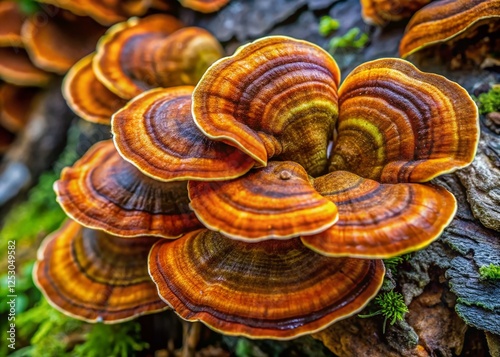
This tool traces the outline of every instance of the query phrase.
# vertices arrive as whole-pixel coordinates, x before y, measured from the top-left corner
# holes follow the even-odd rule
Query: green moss
[[[338,29],[340,27],[340,23],[339,20],[331,18],[330,16],[324,16],[320,18],[320,20],[318,30],[319,34],[323,36],[327,36]]]
[[[480,94],[478,98],[479,102],[479,112],[482,114],[486,114],[492,112],[500,112],[500,86],[494,86],[489,92]]]
[[[411,254],[404,254],[406,255],[398,256],[386,259],[383,260],[386,269],[390,270],[393,274],[397,274],[397,267],[404,262],[410,260],[411,258]]]
[[[17,0],[21,11],[22,12],[27,15],[31,15],[38,11],[40,8],[40,6],[36,1],[32,0]]]
[[[368,34],[364,33],[357,27],[350,29],[347,33],[342,36],[338,36],[334,37],[330,40],[329,46],[329,50],[332,54],[339,48],[355,48],[357,49],[362,48],[368,43],[369,39]]]
[[[18,315],[16,322],[18,329],[18,335],[20,339],[29,341],[29,346],[18,350],[13,356],[26,356],[37,357],[52,356],[71,357],[132,356],[148,347],[147,343],[141,341],[140,330],[140,323],[132,321],[114,325],[94,324],[86,323],[64,315],[49,305],[43,298],[35,307]]]
[[[365,318],[372,317],[378,315],[384,316],[383,333],[385,333],[385,329],[387,321],[392,325],[399,320],[403,320],[406,313],[409,311],[407,306],[405,305],[403,295],[400,293],[393,291],[383,293],[379,294],[375,299],[375,303],[379,309],[372,313],[364,315],[357,315],[360,317]]]
[[[139,323],[133,321],[115,325],[95,324],[86,336],[86,340],[83,344],[76,346],[71,356],[82,357],[93,357],[108,356],[125,357],[135,355],[135,352],[139,352],[149,347],[147,343],[140,340],[140,332],[141,328]]]
[[[488,264],[490,265],[484,265],[479,268],[479,272],[482,279],[493,280],[500,280],[500,265],[496,265],[492,263]]]

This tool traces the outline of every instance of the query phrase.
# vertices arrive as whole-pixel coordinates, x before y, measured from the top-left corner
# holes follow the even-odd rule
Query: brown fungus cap
[[[301,238],[304,244],[308,247],[322,254],[337,257],[344,256],[364,258],[388,258],[421,249],[439,237],[443,230],[453,219],[456,209],[456,202],[453,195],[440,186],[414,183],[382,184],[342,170],[314,179],[314,186],[318,192],[336,204],[339,214],[339,221],[328,229],[318,234]]]
[[[62,172],[61,177],[54,185],[58,201],[66,213],[72,218],[81,224],[94,229],[100,229],[115,235],[129,237],[144,235],[158,236],[168,238],[176,238],[184,233],[202,226],[189,208],[186,182],[178,182],[166,183],[154,180],[142,174],[132,165],[121,158],[114,147],[112,142],[108,140],[94,145],[73,167],[65,168]]]
[[[23,41],[21,37],[21,27],[25,18],[25,17],[20,10],[17,2],[11,1],[4,1],[0,3],[0,47],[23,47]]]
[[[361,0],[362,14],[363,19],[367,24],[380,26],[384,26],[391,22],[399,21],[410,17],[418,10],[430,2],[432,0]]]
[[[25,50],[23,48],[13,47],[0,47],[0,78],[6,82],[21,86],[44,86],[48,84],[51,78],[50,74],[34,66]]]
[[[62,90],[63,95],[69,107],[79,116],[87,121],[99,124],[110,125],[111,117],[114,113],[125,105],[127,101],[119,97],[110,91],[98,80],[93,71],[92,65],[93,53],[83,58],[70,68],[64,79]]]
[[[242,150],[250,156],[261,166],[265,166],[270,157],[298,162],[313,176],[323,173],[327,162],[327,146],[333,135],[333,130],[338,111],[337,104],[337,88],[340,77],[338,66],[330,55],[319,47],[310,43],[286,37],[276,36],[261,39],[239,48],[233,56],[219,60],[208,69],[196,87],[193,96],[193,116],[200,129],[209,137],[216,140],[222,140]]]
[[[106,28],[100,25],[90,18],[86,17],[75,16],[69,12],[62,10],[47,21],[40,22],[36,14],[28,18],[24,23],[22,29],[22,35],[26,49],[33,63],[38,67],[47,71],[63,74],[67,72],[70,67],[83,57],[93,51],[99,38],[104,34]]]
[[[145,174],[161,181],[184,180],[226,180],[243,175],[254,166],[254,161],[238,149],[222,142],[215,142],[207,138],[194,123],[191,113],[191,102],[192,86],[183,86],[164,89],[154,89],[137,96],[113,116],[112,127],[116,147],[122,156],[132,163]]]
[[[167,87],[196,84],[207,68],[224,54],[222,48],[216,39],[208,32],[200,28],[192,27],[181,29],[181,23],[173,17],[165,15],[153,15],[143,19],[132,19],[125,23],[115,25],[99,42],[94,60],[94,71],[101,82],[112,91],[123,98],[130,99],[146,90],[159,87]]]
[[[347,258],[331,258],[319,255],[304,247],[298,238],[285,241],[272,240],[258,243],[246,243],[228,239],[213,231],[199,230],[187,234],[178,240],[166,243],[159,242],[153,246],[149,258],[149,270],[161,296],[183,319],[202,322],[215,330],[227,335],[241,335],[254,338],[288,339],[321,330],[336,321],[352,315],[361,310],[378,291],[383,281],[384,269],[382,261]]]
[[[343,170],[385,183],[404,182],[423,182],[468,165],[474,158],[477,146],[479,133],[477,107],[465,89],[441,76],[422,72],[408,62],[400,59],[380,59],[363,64],[354,69],[344,81],[339,89],[339,107],[338,134],[331,158],[330,171]]]
[[[74,0],[37,0],[40,2],[54,5],[60,8],[68,10],[77,15],[84,16],[89,16],[98,22],[103,25],[108,26],[127,19],[132,16],[143,16],[148,9],[150,4],[150,0]]]
[[[148,274],[147,259],[151,247],[159,238],[143,237],[124,239],[84,227],[71,220],[65,223],[60,229],[46,238],[38,252],[38,260],[33,270],[34,281],[52,306],[69,316],[89,322],[118,323],[146,314],[164,310],[168,307],[159,297],[155,286]]]
[[[231,1],[229,0],[179,0],[182,6],[201,12],[205,13],[209,13],[217,11]]]
[[[198,182],[190,180],[188,187],[191,206],[200,220],[207,228],[218,231],[231,238],[251,242],[272,239],[288,239],[295,236],[318,233],[332,226],[338,219],[336,206],[329,200],[321,196],[313,187],[304,168],[293,162],[280,162],[270,161],[267,167],[249,171],[246,175],[230,181]]]
[[[448,41],[462,34],[477,25],[494,21],[498,22],[500,17],[500,0],[442,0],[435,1],[423,8],[414,15],[406,27],[405,33],[400,43],[399,52],[403,58],[425,47]]]
[[[155,64],[154,51],[147,50],[145,45],[149,43],[158,43],[183,26],[181,22],[172,16],[168,15],[156,14],[142,19],[132,18],[127,21],[115,25],[108,30],[98,43],[93,65],[94,71],[99,80],[110,90],[124,99],[131,99],[145,90],[153,88],[153,83],[156,76],[155,69],[145,63]]]
[[[30,87],[22,87],[6,83],[5,83],[0,86],[0,125],[12,132],[18,132],[23,128],[24,128],[29,119],[29,117],[36,96],[39,92],[38,88]]]

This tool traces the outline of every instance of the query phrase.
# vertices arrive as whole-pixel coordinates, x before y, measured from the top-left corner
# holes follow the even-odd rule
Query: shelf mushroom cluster
[[[41,11],[28,15],[21,11],[19,2],[11,1],[1,1],[0,6],[0,80],[5,82],[0,84],[0,154],[7,149],[16,134],[20,132],[28,121],[39,87],[44,87],[48,85],[55,74],[63,74],[79,59],[92,51],[98,39],[106,29],[88,17],[80,17],[62,9],[52,8],[49,15]]]
[[[399,52],[402,58],[406,58],[414,53],[431,46],[444,43],[456,41],[463,38],[472,37],[475,31],[482,26],[486,28],[486,32],[492,34],[498,31],[500,24],[500,0],[439,0],[435,1],[425,0],[361,0],[363,20],[369,25],[384,26],[391,22],[410,18],[399,46]],[[491,49],[495,51],[496,37],[491,36]]]
[[[63,85],[63,94],[73,111],[90,122],[109,125],[111,115],[125,105],[127,101],[146,90],[158,87],[167,87],[196,84],[208,67],[223,55],[222,45],[206,30],[196,27],[184,27],[180,21],[170,15],[156,14],[141,19],[135,18],[112,26],[99,41],[95,52],[84,58],[72,67],[65,78]]]
[[[124,260],[130,260],[130,245],[122,242],[155,237],[147,260],[141,256],[160,298],[183,319],[202,322],[221,333],[259,338],[288,339],[317,331],[362,309],[381,287],[385,270],[381,260],[423,248],[438,237],[454,216],[457,204],[452,194],[427,180],[468,165],[474,157],[478,139],[478,115],[476,105],[462,87],[440,76],[421,72],[411,64],[401,59],[382,59],[363,64],[350,73],[340,86],[340,70],[331,55],[314,44],[278,35],[258,40],[239,48],[234,55],[213,62],[197,84],[147,90],[130,100],[110,121],[114,139],[97,144],[71,168],[66,168],[55,185],[59,203],[75,223],[68,223],[42,247],[34,275],[39,286],[53,305],[72,315],[92,321],[115,322],[108,309],[132,311],[127,298],[122,308],[110,302],[115,296],[112,286],[127,284],[122,275],[115,279],[96,254],[119,256],[124,249]],[[75,271],[88,271],[86,278],[107,287],[108,294],[79,283],[85,281]],[[155,303],[141,305],[133,314],[148,313],[162,308]],[[82,305],[95,312],[91,316],[78,310]],[[72,289],[59,289],[61,284],[72,284]],[[63,275],[65,268],[75,272]]]

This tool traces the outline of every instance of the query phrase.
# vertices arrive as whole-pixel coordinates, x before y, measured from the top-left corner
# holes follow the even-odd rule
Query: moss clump
[[[330,40],[329,46],[329,50],[332,54],[339,48],[352,48],[359,49],[365,47],[369,40],[368,34],[362,32],[358,27],[353,27],[355,28],[350,29],[347,33],[342,36],[338,36],[334,37]]]
[[[479,268],[479,272],[482,279],[491,280],[500,280],[500,265],[496,265],[492,263],[488,264],[490,265],[484,265]]]
[[[383,333],[385,333],[385,329],[387,321],[392,325],[399,320],[403,320],[406,313],[409,311],[408,308],[404,302],[403,294],[393,291],[383,293],[379,294],[375,299],[375,303],[379,309],[372,313],[365,315],[357,315],[360,317],[365,318],[372,317],[378,315],[384,316]]]
[[[392,274],[396,274],[397,272],[397,267],[404,262],[410,260],[411,258],[411,254],[405,254],[405,255],[393,257],[392,258],[384,259],[384,264],[387,270],[391,270]]]
[[[480,94],[478,98],[479,104],[479,112],[482,114],[487,114],[493,112],[500,112],[500,86],[496,85],[489,92]]]
[[[331,18],[330,16],[324,16],[320,18],[320,20],[318,30],[319,34],[326,37],[326,36],[330,35],[333,31],[335,31],[340,28],[340,24],[339,20]]]

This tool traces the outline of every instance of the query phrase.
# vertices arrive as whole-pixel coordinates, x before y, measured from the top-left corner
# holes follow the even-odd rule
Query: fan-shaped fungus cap
[[[12,1],[4,1],[0,3],[0,47],[23,47],[23,41],[21,37],[21,27],[24,20],[24,16],[21,12],[19,8],[17,3]]]
[[[103,84],[122,98],[129,99],[146,90],[158,87],[168,87],[182,85],[195,85],[209,66],[223,55],[222,48],[218,41],[208,32],[200,28],[193,27],[181,29],[181,23],[174,18],[166,15],[154,15],[143,19],[132,19],[126,22],[114,26],[99,42],[96,55],[93,62],[96,75]]]
[[[229,0],[179,0],[182,6],[201,12],[205,13],[209,13],[217,11],[231,1]]]
[[[34,66],[25,50],[23,48],[13,47],[0,47],[0,79],[13,84],[21,86],[46,86],[50,80],[51,76],[50,74]]]
[[[339,214],[339,221],[328,229],[318,234],[301,238],[304,244],[308,247],[322,254],[332,256],[344,256],[364,258],[388,258],[423,248],[437,238],[453,218],[456,210],[456,202],[454,196],[443,188],[435,185],[414,183],[382,184],[342,170],[314,179],[314,186],[318,192],[336,204]]]
[[[422,72],[408,62],[398,59],[380,59],[360,65],[346,78],[339,89],[339,107],[338,134],[331,158],[330,171],[344,170],[385,183],[396,182],[420,182],[427,181],[441,174],[447,173],[468,165],[473,160],[477,146],[479,133],[477,108],[474,102],[463,88],[441,76]]]
[[[34,99],[38,92],[38,88],[28,87],[21,87],[6,83],[3,83],[0,88],[0,124],[5,128],[12,132],[19,132],[25,125],[27,123]]]
[[[399,21],[400,20],[411,17],[415,12],[430,2],[432,0],[361,0],[362,14],[363,19],[367,24],[380,26],[384,26],[391,22]]]
[[[108,26],[127,19],[133,16],[143,16],[148,9],[150,4],[150,0],[74,0],[70,1],[66,0],[39,0],[39,2],[51,4],[61,8],[66,9],[77,15],[84,16],[89,16],[101,24]]]
[[[337,88],[340,77],[338,66],[330,55],[319,47],[310,43],[286,37],[277,36],[264,38],[239,48],[233,56],[219,60],[208,69],[196,87],[193,96],[193,116],[200,129],[209,137],[216,140],[221,140],[241,149],[255,160],[260,166],[265,166],[270,157],[298,162],[313,176],[323,173],[327,162],[327,146],[333,135],[333,130],[338,111],[337,104]]]
[[[119,97],[110,91],[98,80],[93,71],[92,65],[93,53],[83,58],[79,61],[69,70],[64,79],[62,89],[63,95],[69,107],[78,115],[82,118],[88,121],[99,124],[109,125],[111,121],[111,117],[114,113],[125,105],[127,101]]]
[[[151,235],[172,238],[178,237],[185,232],[201,227],[193,212],[189,208],[189,202],[186,182],[163,183],[152,179],[139,172],[134,166],[122,159],[116,151],[111,141],[109,140],[94,145],[73,167],[63,169],[60,179],[54,185],[58,201],[67,214],[82,225],[95,229],[100,229],[115,235],[129,237],[143,235]]]
[[[400,55],[404,58],[417,51],[425,47],[448,41],[482,23],[491,22],[493,18],[500,18],[500,0],[443,0],[433,2],[420,10],[413,16],[407,26],[399,48]]]
[[[312,234],[321,232],[334,224],[338,218],[336,206],[329,200],[321,196],[312,186],[304,169],[299,165],[293,162],[279,162],[271,161],[267,167],[250,171],[246,175],[230,181],[204,182],[189,181],[188,187],[191,206],[200,220],[207,228],[218,231],[231,238],[251,242],[269,239],[287,239],[295,236]]]
[[[236,148],[221,142],[215,142],[207,138],[196,126],[191,116],[191,102],[192,86],[183,86],[164,89],[154,89],[146,92],[133,99],[122,109],[113,116],[112,127],[116,147],[122,156],[131,162],[144,173],[149,176],[162,181],[183,180],[226,180],[243,175],[254,166],[254,161],[248,156]]]
[[[34,281],[52,306],[66,314],[78,319],[90,322],[119,323],[141,315],[164,310],[169,308],[159,297],[147,270],[147,257],[151,247],[159,238],[145,237],[124,239],[86,228],[73,221],[68,221],[57,231],[45,239],[38,252],[38,260],[33,270]]]
[[[273,240],[251,244],[228,239],[213,231],[199,230],[187,234],[179,239],[166,244],[160,243],[154,245],[148,258],[150,274],[157,285],[160,296],[184,319],[191,321],[200,321],[212,328],[227,335],[242,335],[255,338],[289,339],[323,329],[334,322],[358,312],[377,293],[383,281],[384,269],[382,261],[347,258],[331,258],[319,255],[304,247],[297,238],[284,241]]]
[[[55,16],[51,17],[49,21],[43,22],[38,21],[36,14],[25,21],[22,27],[22,35],[26,49],[33,63],[38,67],[47,71],[63,74],[74,64],[83,57],[93,51],[98,40],[107,29],[88,17],[79,17],[65,11],[59,13]]]

